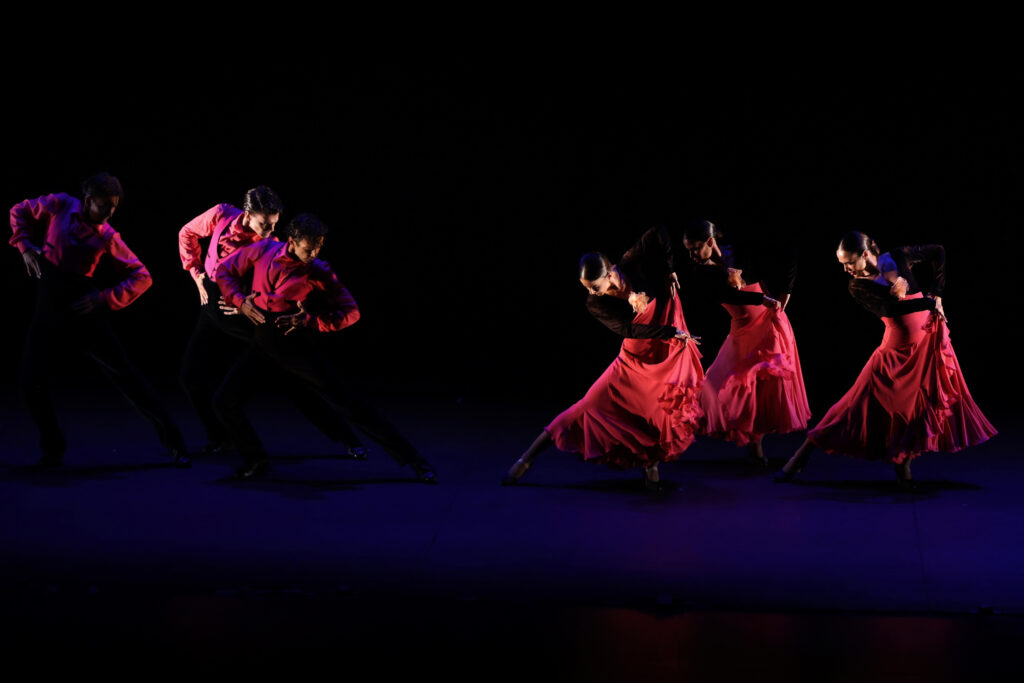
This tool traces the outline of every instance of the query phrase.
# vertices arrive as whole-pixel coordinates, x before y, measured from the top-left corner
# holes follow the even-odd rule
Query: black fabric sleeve
[[[928,297],[898,300],[889,292],[889,286],[879,284],[871,280],[860,278],[855,278],[849,282],[849,291],[852,297],[867,310],[879,317],[896,317],[924,310],[934,310],[935,306],[934,300]]]
[[[779,257],[780,261],[778,265],[778,273],[768,284],[771,291],[775,295],[781,297],[792,293],[796,281],[798,266],[798,248],[794,245],[790,245]]]
[[[620,336],[629,338],[652,339],[669,339],[674,337],[676,333],[676,327],[670,326],[633,324],[635,313],[627,301],[606,296],[600,296],[589,295],[587,301],[587,309],[593,317]]]
[[[943,245],[931,244],[916,246],[904,246],[890,252],[900,271],[900,275],[907,279],[910,286],[910,293],[920,292],[942,297],[945,285],[945,251]],[[921,280],[916,279],[912,268],[920,264],[925,265],[928,277]]]
[[[670,234],[665,227],[660,225],[648,229],[634,245],[622,257],[617,266],[630,280],[635,291],[643,291],[654,297],[660,297],[668,292],[668,277],[674,270],[674,257]]]

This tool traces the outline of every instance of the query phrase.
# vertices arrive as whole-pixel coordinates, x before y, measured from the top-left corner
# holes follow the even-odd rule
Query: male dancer
[[[241,210],[229,204],[219,204],[193,219],[179,230],[178,245],[183,268],[190,273],[197,286],[202,308],[194,331],[186,349],[180,372],[181,382],[207,433],[208,442],[202,452],[213,454],[224,452],[229,446],[226,430],[213,409],[213,395],[229,368],[252,338],[254,326],[248,319],[238,313],[238,309],[225,303],[216,282],[216,272],[220,262],[239,249],[265,239],[270,239],[284,207],[278,197],[267,185],[247,190]],[[343,457],[365,460],[367,450],[333,409],[314,392],[295,382],[289,384],[289,395],[304,415],[329,438],[346,444],[347,451]],[[205,255],[200,240],[209,238]]]
[[[126,397],[153,425],[176,466],[190,465],[181,433],[148,383],[130,363],[105,314],[128,306],[153,284],[149,272],[108,222],[124,195],[118,178],[102,172],[82,183],[83,201],[61,192],[23,201],[9,210],[13,235],[9,242],[20,250],[29,276],[39,279],[35,309],[25,340],[20,381],[32,417],[40,431],[41,467],[60,466],[66,447],[66,439],[58,423],[48,388],[49,371],[54,360],[73,347],[88,354]],[[122,279],[112,287],[97,289],[92,278],[103,261],[112,266]]]
[[[423,483],[437,483],[433,468],[391,424],[348,390],[343,375],[329,358],[313,343],[312,333],[341,330],[355,323],[360,315],[356,302],[325,261],[317,259],[327,233],[327,226],[312,214],[302,214],[293,219],[287,229],[287,243],[265,240],[239,250],[221,263],[217,271],[217,280],[226,303],[235,307],[256,325],[252,345],[230,371],[214,398],[214,404],[243,458],[243,465],[238,474],[243,480],[262,475],[267,469],[267,455],[259,438],[242,410],[245,400],[261,387],[268,369],[280,368],[315,390],[331,403],[354,425],[377,442],[400,464],[411,466]]]

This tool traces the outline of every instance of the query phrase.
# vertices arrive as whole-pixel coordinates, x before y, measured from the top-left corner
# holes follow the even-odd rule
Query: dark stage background
[[[80,180],[103,169],[119,176],[127,193],[112,223],[154,274],[153,288],[113,318],[134,359],[158,384],[192,448],[202,445],[201,430],[175,379],[198,310],[196,289],[177,258],[176,233],[185,222],[219,202],[241,203],[246,188],[267,183],[283,197],[287,214],[317,212],[333,229],[323,255],[359,301],[363,319],[350,329],[324,337],[351,376],[438,468],[440,486],[422,486],[377,448],[368,462],[347,462],[280,397],[247,406],[274,458],[263,482],[235,482],[236,456],[198,457],[190,470],[169,467],[150,431],[90,364],[64,358],[56,397],[73,438],[66,468],[35,473],[35,436],[14,385],[34,291],[15,248],[0,249],[5,303],[0,376],[0,520],[0,637],[11,662],[114,666],[152,648],[147,663],[209,671],[211,661],[265,674],[264,661],[329,663],[331,670],[407,667],[418,674],[471,668],[472,680],[550,671],[567,680],[707,680],[977,680],[1013,661],[1022,630],[1019,372],[1016,290],[1020,253],[1021,76],[1007,67],[890,64],[884,69],[840,69],[807,49],[797,67],[747,57],[743,70],[718,66],[731,47],[655,62],[577,59],[527,63],[465,55],[461,62],[350,60],[325,48],[316,57],[249,60],[222,56],[278,48],[275,32],[231,34],[200,24],[175,36],[174,49],[127,52],[81,38],[62,56],[5,44],[1,199],[5,206],[50,192],[77,193]],[[582,251],[621,254],[650,225],[708,217],[736,241],[800,246],[800,271],[790,308],[815,421],[847,389],[882,335],[882,323],[854,303],[833,252],[844,231],[863,228],[885,248],[938,241],[948,248],[946,313],[971,393],[1001,434],[964,455],[929,455],[915,472],[917,492],[901,492],[886,466],[822,454],[795,485],[776,486],[729,444],[708,439],[662,470],[667,492],[648,495],[635,476],[552,454],[517,487],[497,486],[508,465],[553,416],[579,398],[614,357],[621,341],[587,314],[575,267]],[[729,324],[723,310],[703,316],[685,311],[709,364]],[[799,445],[802,433],[771,438],[773,467]],[[49,18],[9,25],[10,34],[38,36]],[[366,54],[385,54],[399,42],[393,37]],[[195,48],[213,59],[178,58]],[[524,37],[516,56],[534,49]]]
[[[465,398],[494,396],[543,397],[566,405],[578,398],[614,356],[620,340],[588,317],[574,267],[581,252],[598,249],[617,256],[649,225],[698,217],[714,220],[738,243],[750,230],[799,242],[800,274],[789,312],[796,331],[813,411],[818,416],[846,389],[881,336],[881,324],[851,301],[833,250],[844,231],[859,227],[875,237],[883,248],[937,241],[948,247],[947,313],[964,372],[981,407],[990,412],[1008,402],[1020,373],[1007,360],[1019,337],[1013,325],[1020,175],[1020,78],[969,69],[839,71],[820,66],[713,73],[670,63],[657,66],[566,61],[543,66],[337,63],[149,62],[141,57],[114,77],[84,80],[63,65],[21,60],[3,67],[7,90],[2,196],[5,205],[53,191],[77,193],[79,180],[102,169],[120,176],[127,194],[112,223],[152,271],[153,288],[115,320],[134,357],[158,381],[170,386],[198,309],[193,285],[177,259],[176,233],[185,222],[219,201],[239,204],[247,187],[268,183],[286,202],[283,223],[300,211],[316,212],[333,230],[323,254],[362,305],[362,321],[331,339],[354,379],[376,390]],[[31,306],[31,289],[15,249],[2,255],[7,305],[3,352],[14,360]],[[689,320],[693,332],[707,337],[707,363],[728,325],[724,316]],[[13,384],[17,364],[9,361],[1,379]]]

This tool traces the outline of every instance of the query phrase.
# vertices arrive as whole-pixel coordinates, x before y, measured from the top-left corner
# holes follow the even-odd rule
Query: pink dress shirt
[[[146,267],[126,245],[118,233],[107,223],[95,226],[82,221],[82,205],[80,200],[69,195],[58,193],[22,201],[10,209],[10,219],[13,235],[9,242],[23,253],[31,249],[40,250],[47,261],[62,270],[83,276],[92,277],[101,259],[106,256],[112,260],[118,272],[124,274],[124,279],[116,285],[98,292],[101,299],[113,311],[129,305],[151,286],[152,278]],[[40,236],[44,238],[40,248],[38,240]]]
[[[238,250],[229,257],[223,260],[217,270],[216,280],[227,303],[239,307],[247,296],[246,277],[252,273],[252,292],[256,293],[253,303],[263,310],[284,314],[297,312],[297,304],[302,301],[310,317],[308,325],[322,332],[338,331],[353,324],[361,317],[356,302],[325,261],[316,259],[307,265],[287,253],[287,243],[270,240],[264,240]]]
[[[179,232],[179,252],[184,269],[188,270],[194,279],[205,273],[210,280],[216,281],[216,271],[221,261],[239,249],[262,239],[258,234],[242,225],[244,211],[226,203],[216,205],[187,223]],[[205,258],[202,257],[201,238],[210,238]]]

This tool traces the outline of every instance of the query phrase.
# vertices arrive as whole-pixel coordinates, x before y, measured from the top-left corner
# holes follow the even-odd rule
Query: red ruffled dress
[[[710,436],[725,439],[742,446],[759,440],[764,434],[790,432],[806,428],[810,413],[796,344],[791,325],[785,313],[762,305],[742,305],[723,303],[731,318],[731,328],[714,361],[708,369],[702,389],[702,404],[705,415],[704,432]],[[762,293],[761,285],[754,283],[742,287],[742,291]]]
[[[926,310],[882,319],[885,330],[881,345],[874,351],[850,390],[829,410],[819,424],[808,432],[808,440],[827,452],[900,463],[926,452],[954,452],[986,441],[997,433],[975,403],[966,385],[944,321]],[[922,298],[920,292],[906,298]]]
[[[577,453],[585,460],[622,468],[641,466],[678,459],[694,441],[701,415],[700,392],[703,374],[696,345],[673,339],[649,339],[625,338],[617,357],[580,400],[553,420],[545,429],[559,449]],[[687,330],[678,296],[670,296],[666,305],[654,298],[632,321],[638,325],[670,325]]]

